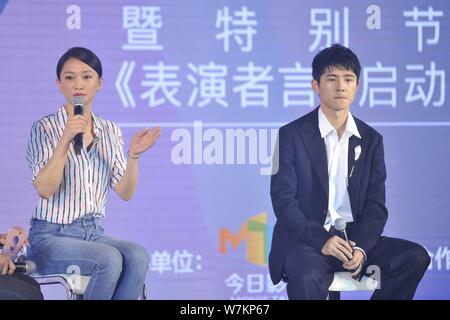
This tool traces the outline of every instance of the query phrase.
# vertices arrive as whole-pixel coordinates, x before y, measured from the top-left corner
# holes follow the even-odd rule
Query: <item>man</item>
[[[43,296],[40,290],[39,284],[32,278],[26,275],[18,273],[14,273],[16,267],[11,259],[8,255],[0,253],[0,300],[42,300]],[[11,246],[11,243],[8,242],[6,234],[0,234],[0,249],[4,246]],[[13,227],[21,233],[25,231],[20,227]]]
[[[271,178],[271,198],[277,220],[274,230],[269,261],[269,266],[272,279],[275,284],[283,278],[287,283],[288,299],[326,299],[335,272],[348,270],[356,278],[361,275],[366,265],[377,265],[381,270],[380,289],[376,289],[371,299],[412,299],[419,283],[430,262],[430,258],[424,248],[412,242],[382,236],[388,214],[385,204],[385,184],[386,174],[382,136],[367,124],[352,116],[349,110],[357,92],[361,67],[357,56],[348,48],[336,44],[319,52],[315,57],[312,64],[313,72],[312,88],[320,96],[320,107],[279,129],[279,170]],[[348,243],[333,226],[337,219],[343,219],[347,224]]]

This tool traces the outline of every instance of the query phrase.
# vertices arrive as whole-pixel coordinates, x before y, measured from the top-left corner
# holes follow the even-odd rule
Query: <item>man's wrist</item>
[[[355,246],[353,248],[354,250],[358,250],[361,251],[364,257],[364,261],[367,261],[367,257],[365,252],[361,247]]]

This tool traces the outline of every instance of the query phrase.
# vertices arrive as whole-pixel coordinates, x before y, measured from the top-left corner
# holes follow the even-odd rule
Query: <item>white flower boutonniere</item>
[[[354,149],[354,158],[355,162],[360,158],[361,152],[362,150],[360,145],[357,145]],[[349,177],[350,179],[352,175],[354,169],[355,163],[354,163],[351,170]]]

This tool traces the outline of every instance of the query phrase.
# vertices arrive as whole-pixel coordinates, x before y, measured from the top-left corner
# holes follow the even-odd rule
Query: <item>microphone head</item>
[[[342,218],[337,218],[335,221],[334,226],[336,230],[340,230],[341,231],[346,229],[346,223],[344,219]]]
[[[72,103],[74,107],[74,115],[83,115],[84,109],[84,97],[82,96],[75,96],[72,101]]]
[[[28,275],[35,273],[37,268],[35,262],[30,260],[26,260],[25,263],[25,274]]]
[[[82,96],[74,96],[72,102],[72,104],[75,108],[75,106],[79,106],[84,107],[85,101],[84,102],[84,97]]]

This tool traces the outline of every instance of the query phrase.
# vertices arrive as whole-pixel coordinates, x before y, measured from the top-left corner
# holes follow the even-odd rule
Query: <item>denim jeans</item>
[[[148,268],[149,258],[145,249],[138,244],[128,241],[115,239],[104,235],[104,231],[99,218],[91,215],[87,215],[76,219],[73,223],[64,225],[51,223],[43,220],[32,219],[28,238],[31,245],[28,251],[28,257],[36,263],[38,272],[42,274],[69,273],[78,272],[83,275],[91,275],[90,280],[84,295],[84,299],[96,300],[113,299],[137,299],[142,290]]]

